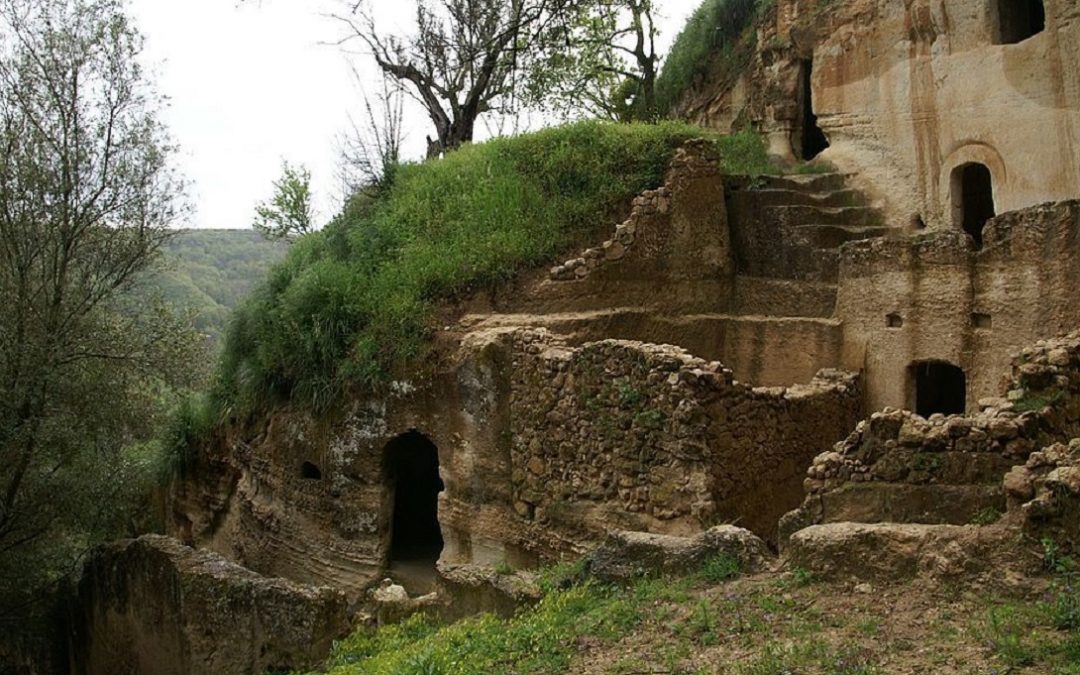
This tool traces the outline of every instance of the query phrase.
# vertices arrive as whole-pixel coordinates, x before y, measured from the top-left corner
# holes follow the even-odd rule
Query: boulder
[[[611,582],[627,582],[639,577],[658,574],[681,574],[697,569],[710,559],[722,555],[728,555],[738,560],[743,571],[750,572],[759,570],[765,566],[769,554],[765,543],[750,531],[732,526],[718,526],[694,537],[683,537],[640,532],[618,531],[610,533],[604,543],[587,557],[587,570],[594,577]]]
[[[328,656],[334,640],[349,632],[346,596],[336,590],[263,577],[212,552],[192,549],[169,537],[150,535],[101,547],[89,557],[79,582],[73,659],[82,675],[137,673],[144,675],[223,675],[311,669]]]
[[[481,613],[492,613],[502,617],[511,617],[519,608],[534,604],[542,598],[538,577],[531,572],[521,571],[506,573],[487,566],[467,564],[450,564],[439,562],[438,567],[437,592],[441,604],[442,619],[450,621],[463,617]]]
[[[786,550],[789,567],[805,569],[821,579],[852,579],[871,582],[894,582],[923,577],[939,580],[971,579],[988,573],[1002,574],[1011,568],[1030,564],[1024,553],[1015,546],[1016,532],[1006,527],[990,527],[885,523],[873,524],[841,522],[808,527],[793,534]]]

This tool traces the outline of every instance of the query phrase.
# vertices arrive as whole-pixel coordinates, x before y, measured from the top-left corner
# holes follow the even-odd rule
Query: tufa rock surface
[[[641,532],[617,531],[610,534],[601,546],[587,557],[587,569],[590,575],[607,582],[628,582],[640,577],[659,574],[684,574],[695,570],[713,558],[723,555],[730,556],[739,562],[740,569],[747,572],[760,571],[770,558],[766,544],[750,531],[728,525],[712,528],[694,537],[682,537]]]
[[[88,675],[114,675],[118,673],[138,673],[142,675],[235,675],[314,668],[327,656],[334,640],[349,631],[345,595],[333,589],[302,586],[285,580],[265,578],[209,552],[193,550],[168,537],[149,535],[119,542],[97,549],[87,562],[79,585],[73,672]]]

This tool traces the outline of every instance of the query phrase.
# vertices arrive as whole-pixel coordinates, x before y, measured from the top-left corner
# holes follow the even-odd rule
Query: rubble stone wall
[[[735,521],[769,538],[784,505],[798,500],[802,469],[814,448],[828,447],[830,440],[845,434],[859,414],[861,393],[856,375],[825,371],[808,386],[757,390],[734,381],[733,374],[719,363],[696,359],[677,347],[610,340],[572,348],[546,332],[525,330],[513,335],[514,363],[510,407],[514,505],[519,518],[592,540],[611,526],[670,534],[691,534],[718,522]]]
[[[780,537],[782,542],[799,529],[815,524],[846,521],[966,524],[1006,510],[1006,493],[1001,480],[1014,466],[1023,465],[1049,444],[1066,443],[1080,435],[1080,332],[1040,342],[1014,353],[1012,370],[1000,398],[983,400],[983,409],[971,416],[933,415],[928,420],[905,410],[886,409],[859,423],[854,432],[831,451],[816,457],[805,479],[806,498],[801,508],[783,517]],[[1017,476],[1016,485],[1033,482],[1033,476]],[[1034,488],[1019,490],[1020,496],[1034,497]],[[1036,459],[1032,471],[1047,463]]]

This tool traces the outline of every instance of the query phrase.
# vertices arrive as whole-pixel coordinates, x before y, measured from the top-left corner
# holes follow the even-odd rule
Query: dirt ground
[[[587,674],[654,675],[711,673],[761,675],[796,673],[862,674],[866,673],[933,674],[1046,673],[1061,675],[1080,673],[1080,636],[1074,631],[1055,629],[1048,607],[1067,592],[1075,603],[1075,589],[1052,579],[1000,579],[990,588],[974,582],[960,586],[921,581],[882,587],[867,584],[815,582],[809,575],[770,573],[738,579],[703,588],[688,588],[684,597],[657,602],[636,631],[616,641],[582,640],[572,672]]]

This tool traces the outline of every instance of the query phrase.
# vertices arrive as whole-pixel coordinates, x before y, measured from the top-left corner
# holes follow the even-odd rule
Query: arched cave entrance
[[[992,175],[988,167],[979,163],[968,163],[957,167],[952,171],[951,184],[954,222],[973,238],[977,249],[983,246],[983,230],[987,221],[996,216]]]
[[[827,137],[817,124],[818,120],[813,107],[812,76],[813,64],[811,60],[802,60],[799,65],[799,74],[800,80],[798,89],[799,121],[795,139],[797,154],[802,160],[808,161],[813,159],[830,146]]]
[[[917,362],[909,367],[909,379],[913,388],[914,410],[919,416],[928,417],[937,413],[948,415],[964,414],[966,410],[966,375],[962,369],[946,362],[938,361]]]
[[[434,565],[444,547],[438,516],[438,495],[445,488],[439,474],[438,452],[436,446],[422,433],[411,431],[395,438],[385,448],[386,479],[393,498],[391,526],[390,561],[392,566],[396,563]]]
[[[998,44],[1016,44],[1044,31],[1046,27],[1046,19],[1045,8],[1043,0],[997,0],[998,8]]]

